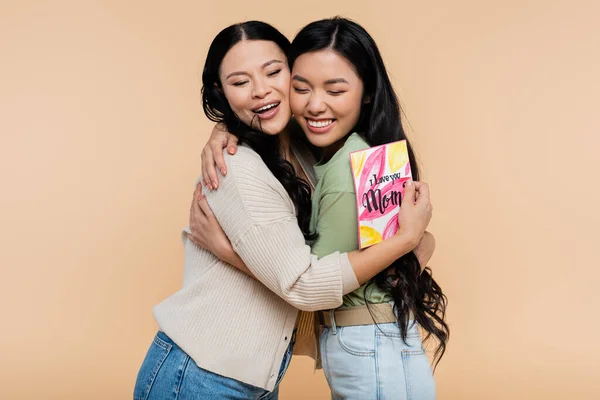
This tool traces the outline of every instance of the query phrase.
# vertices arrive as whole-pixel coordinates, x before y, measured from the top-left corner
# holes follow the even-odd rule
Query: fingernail
[[[221,169],[221,172],[224,177],[226,174],[226,173],[225,169]]]
[[[214,189],[216,189],[218,187],[218,183],[214,181],[212,183]]]
[[[412,186],[413,185],[413,181],[409,179],[409,180],[406,181],[406,185],[408,186]]]

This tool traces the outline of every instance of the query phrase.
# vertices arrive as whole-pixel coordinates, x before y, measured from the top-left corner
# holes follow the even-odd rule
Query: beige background
[[[355,18],[371,32],[380,46],[410,122],[411,131],[434,195],[435,217],[431,228],[438,238],[438,249],[431,265],[449,297],[452,334],[449,350],[436,374],[440,399],[597,399],[598,395],[598,307],[600,194],[596,154],[600,146],[599,5],[596,1],[528,0],[455,0],[366,2],[307,0],[299,2],[269,1],[48,1],[0,1],[0,263],[2,274],[0,281],[0,399],[130,399],[135,375],[155,331],[150,308],[179,287],[183,268],[179,230],[187,223],[188,205],[200,163],[199,153],[210,129],[199,104],[199,74],[210,40],[223,26],[245,19],[261,19],[273,23],[291,38],[306,22],[338,14]],[[312,374],[309,359],[295,358],[282,386],[282,399],[328,399],[328,391],[322,373]]]

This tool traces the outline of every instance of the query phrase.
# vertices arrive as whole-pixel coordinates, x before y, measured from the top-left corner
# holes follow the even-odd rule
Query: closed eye
[[[281,69],[277,70],[276,70],[270,73],[268,73],[269,78],[270,77],[278,75],[281,71]]]
[[[242,86],[248,82],[249,81],[241,81],[233,83],[234,86]]]
[[[295,92],[300,93],[307,93],[309,90],[310,89],[306,89],[294,87]]]
[[[335,96],[340,95],[346,92],[347,91],[328,91],[328,93]]]

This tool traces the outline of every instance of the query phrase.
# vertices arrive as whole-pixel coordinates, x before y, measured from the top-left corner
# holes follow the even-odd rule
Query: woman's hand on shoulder
[[[226,175],[227,171],[227,167],[223,155],[222,150],[226,147],[229,154],[235,154],[237,150],[237,146],[238,138],[234,135],[228,132],[225,126],[219,123],[212,130],[211,135],[204,148],[201,155],[202,161],[202,182],[205,187],[213,190],[218,188],[218,179],[217,168],[221,171],[222,175]]]
[[[187,235],[189,239],[199,247],[206,249],[222,260],[229,262],[235,257],[235,253],[229,240],[213,213],[206,199],[202,193],[200,184],[198,184],[194,194],[190,209],[189,225],[191,233]]]

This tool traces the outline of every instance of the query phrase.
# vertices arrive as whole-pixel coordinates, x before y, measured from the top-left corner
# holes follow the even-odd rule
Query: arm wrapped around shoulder
[[[234,249],[256,278],[272,291],[297,308],[307,311],[335,308],[342,304],[342,296],[356,289],[359,285],[346,253],[335,253],[319,259],[311,254],[310,248],[306,243],[297,222],[293,203],[282,186],[274,177],[256,153],[242,146],[236,155],[224,155],[228,166],[228,174],[220,179],[221,183],[216,191],[206,191],[205,193],[212,210],[231,242]]]

